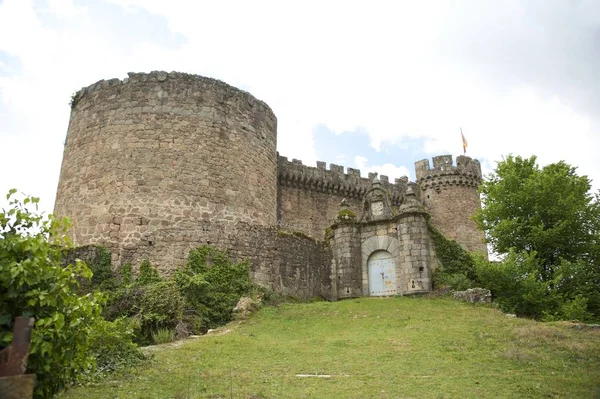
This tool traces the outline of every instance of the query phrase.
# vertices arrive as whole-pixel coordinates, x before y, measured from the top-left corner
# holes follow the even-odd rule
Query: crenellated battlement
[[[194,96],[199,90],[192,90],[200,85],[203,93],[210,93],[223,96],[218,101],[224,102],[235,96],[244,97],[250,106],[254,106],[272,113],[271,108],[264,102],[256,98],[251,94],[219,80],[198,75],[176,72],[153,71],[148,73],[138,73],[128,72],[128,78],[121,79],[115,78],[106,80],[102,80],[81,89],[75,93],[73,107],[83,98],[113,87],[127,85],[142,83],[152,84],[153,83],[163,83],[174,90],[183,91],[187,91],[187,95]],[[177,113],[177,109],[174,110],[169,107],[169,111]]]
[[[306,190],[326,193],[343,197],[362,199],[364,195],[372,186],[372,181],[378,177],[377,173],[369,173],[368,178],[363,178],[359,169],[347,168],[347,173],[344,173],[344,166],[334,164],[330,164],[328,170],[325,162],[318,161],[316,167],[303,165],[301,161],[296,159],[289,161],[287,157],[278,156],[278,179],[280,185],[299,188]],[[397,205],[401,203],[409,183],[407,176],[395,180],[394,183],[390,183],[388,176],[382,175],[378,178],[385,189],[389,191],[392,197],[392,205]]]
[[[452,155],[444,155],[433,157],[433,168],[430,167],[429,159],[425,159],[415,162],[416,180],[422,190],[434,187],[452,185],[456,185],[478,187],[482,179],[481,166],[478,160],[465,156],[458,156],[456,159],[456,165],[454,165]]]

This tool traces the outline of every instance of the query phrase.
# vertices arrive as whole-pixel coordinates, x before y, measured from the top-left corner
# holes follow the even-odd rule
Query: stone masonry
[[[417,183],[412,183],[405,177],[391,181],[374,173],[363,179],[359,170],[318,162],[316,167],[305,166],[298,160],[289,161],[276,153],[277,121],[270,107],[250,94],[213,79],[175,72],[130,73],[128,79],[99,81],[74,95],[54,213],[71,218],[73,226],[71,233],[75,245],[102,245],[111,251],[115,268],[129,261],[136,265],[146,258],[166,274],[183,264],[190,249],[207,243],[226,250],[236,259],[250,261],[252,278],[260,284],[288,295],[303,297],[321,296],[329,299],[385,293],[406,294],[429,291],[436,260],[426,221],[429,217],[441,232],[470,250],[486,251],[482,235],[470,218],[480,205],[477,187],[482,177],[478,161],[460,156],[454,166],[451,156],[434,157],[432,169],[427,160],[416,162]]]

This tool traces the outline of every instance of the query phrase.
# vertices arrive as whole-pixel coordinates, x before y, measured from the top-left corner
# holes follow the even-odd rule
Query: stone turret
[[[481,206],[478,187],[482,179],[481,167],[479,161],[466,156],[457,156],[455,166],[451,155],[441,155],[433,158],[433,168],[430,167],[429,159],[425,159],[415,162],[416,180],[421,192],[421,198],[431,216],[431,223],[449,238],[455,240],[468,250],[487,254],[487,248],[484,242],[484,235],[471,218]]]

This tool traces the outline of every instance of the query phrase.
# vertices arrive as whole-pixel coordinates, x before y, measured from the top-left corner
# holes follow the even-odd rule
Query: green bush
[[[86,264],[92,273],[91,279],[80,279],[80,285],[78,290],[80,294],[98,291],[109,291],[114,289],[118,286],[118,282],[114,274],[111,269],[111,253],[105,248],[96,246],[98,255],[97,259],[91,260],[85,260]]]
[[[101,319],[99,319],[94,325],[90,335],[90,351],[96,362],[96,368],[90,371],[86,376],[86,381],[91,382],[104,377],[109,373],[122,369],[135,366],[141,362],[145,357],[133,341],[135,334],[135,323],[132,319],[120,318],[112,322]]]
[[[137,315],[140,311],[141,299],[144,293],[144,287],[134,286],[130,286],[126,287],[122,287],[104,294],[107,295],[107,300],[102,313],[103,317],[108,320],[115,320],[121,317],[128,317]]]
[[[195,311],[194,309],[186,309],[182,319],[182,323],[183,321],[189,329],[190,334],[200,335],[208,330],[204,326],[204,319],[199,311]]]
[[[135,330],[134,341],[140,344],[152,344],[152,333],[161,328],[173,329],[183,317],[184,298],[174,280],[164,280],[156,283],[141,286],[135,285],[120,288],[110,293],[103,314],[106,319],[113,320],[123,317],[128,317],[138,320],[139,328]]]
[[[473,282],[463,274],[459,273],[449,274],[437,270],[434,274],[434,287],[440,287],[447,286],[454,290],[461,291],[471,288],[473,288]]]
[[[236,263],[231,261],[226,253],[209,246],[201,246],[191,251],[185,266],[176,271],[174,278],[185,298],[187,308],[194,309],[202,315],[203,323],[203,329],[213,328],[231,321],[231,312],[241,297],[250,293],[254,287],[249,277],[249,266],[246,262]]]
[[[174,334],[173,330],[168,329],[164,328],[160,328],[155,332],[152,333],[152,339],[153,343],[158,345],[172,342],[174,339]]]
[[[560,319],[567,320],[571,320],[583,322],[589,322],[594,321],[594,316],[588,311],[588,307],[589,299],[581,295],[577,295],[574,299],[567,301],[560,306]]]
[[[161,279],[156,269],[147,261],[142,262],[137,280],[132,284],[127,284],[130,268],[126,265],[119,271],[121,286],[106,293],[108,297],[103,314],[106,319],[115,320],[120,317],[135,318],[140,324],[135,336],[135,342],[142,344],[153,343],[153,334],[162,329],[173,330],[179,322],[185,323],[187,330],[195,334],[200,334],[208,330],[226,323],[231,320],[231,314],[240,297],[249,295],[257,289],[248,276],[248,263],[233,263],[225,253],[209,246],[202,246],[191,251],[185,266],[177,270],[172,278]]]
[[[176,284],[173,280],[168,280],[145,286],[141,297],[140,308],[140,313],[141,331],[142,337],[146,343],[151,343],[152,333],[162,328],[173,329],[182,318],[184,305],[184,300]]]
[[[50,397],[76,379],[79,372],[93,368],[93,358],[89,352],[89,337],[99,317],[101,309],[99,295],[93,294],[77,295],[80,280],[92,278],[90,269],[80,261],[65,267],[61,266],[62,252],[69,244],[66,232],[67,220],[58,221],[51,216],[46,218],[37,212],[38,198],[27,197],[22,202],[12,197],[17,190],[11,190],[7,196],[11,208],[0,211],[0,349],[9,345],[12,339],[12,323],[16,316],[35,317],[35,325],[32,332],[30,353],[26,371],[37,375],[35,397],[40,398]],[[36,211],[30,211],[27,206],[34,207]]]
[[[477,279],[486,288],[491,290],[494,300],[503,311],[509,313],[515,313],[518,317],[541,318],[545,313],[556,314],[559,308],[560,299],[551,288],[548,282],[541,280],[538,272],[539,266],[534,253],[529,254],[525,252],[517,253],[512,249],[502,262],[491,262],[481,257],[476,258]]]
[[[565,261],[563,258],[555,269],[555,276],[552,282],[554,288],[561,296],[566,306],[581,306],[585,303],[585,319],[589,321],[600,321],[600,266],[598,266],[599,260],[581,260],[573,262]],[[579,317],[566,316],[566,314],[573,312],[565,310],[565,319],[576,319],[584,321],[582,312]]]
[[[135,281],[135,285],[146,285],[156,283],[161,281],[161,279],[158,270],[146,259],[141,262],[137,279]]]
[[[131,263],[127,262],[129,263],[126,263],[120,268],[119,273],[119,280],[120,286],[127,286],[133,283],[133,271]]]

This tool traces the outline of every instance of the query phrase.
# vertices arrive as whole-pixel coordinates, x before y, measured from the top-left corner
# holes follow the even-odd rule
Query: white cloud
[[[364,177],[368,176],[368,173],[375,172],[380,176],[388,176],[390,182],[394,182],[395,179],[400,178],[404,176],[408,177],[412,175],[411,174],[408,168],[404,166],[399,166],[389,163],[385,163],[381,165],[369,165],[367,157],[359,156],[355,156],[354,161],[355,165],[361,170],[361,175]]]
[[[401,143],[404,137],[427,139],[417,158],[445,153],[461,154],[460,125],[469,141],[468,155],[480,158],[486,172],[505,154],[537,155],[543,164],[564,159],[597,180],[595,186],[600,188],[600,113],[596,101],[600,83],[597,78],[600,57],[594,47],[593,32],[600,22],[598,4],[549,1],[541,14],[527,2],[410,2],[306,1],[299,3],[275,1],[190,2],[185,0],[110,0],[105,3],[65,0],[5,0],[0,3],[0,117],[0,150],[32,142],[45,144],[34,151],[38,163],[59,167],[62,145],[68,122],[70,93],[103,78],[124,77],[127,71],[176,70],[218,78],[248,91],[271,106],[278,119],[278,149],[281,154],[313,165],[316,160],[312,127],[320,123],[337,133],[361,128],[369,134],[372,148],[390,151],[390,143]],[[33,188],[42,180],[46,186],[43,202],[53,201],[57,172],[49,173],[21,159],[22,168],[10,182]],[[375,170],[392,178],[410,174],[407,167],[389,164],[371,165],[364,158],[354,160],[364,173]],[[154,16],[150,30],[120,34],[118,30]],[[8,178],[0,175],[0,192],[8,187]],[[108,7],[106,16],[93,11],[100,6]],[[158,39],[151,35],[155,28],[165,30]],[[170,36],[182,38],[178,45],[169,44]],[[51,27],[42,21],[53,16]]]
[[[47,12],[54,15],[65,18],[73,18],[82,15],[86,13],[86,9],[83,7],[79,7],[75,6],[73,0],[47,0],[47,4],[48,8],[39,10],[42,12]]]

